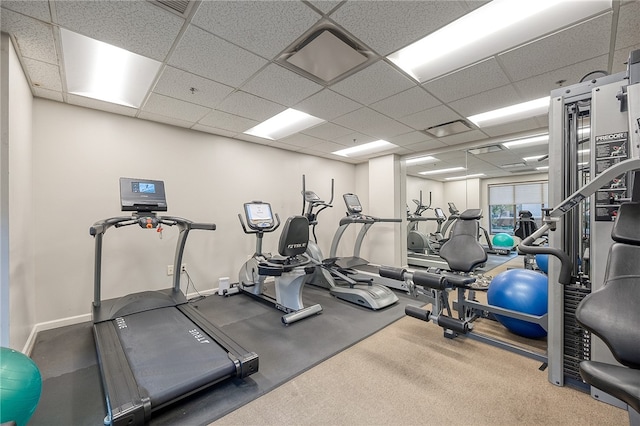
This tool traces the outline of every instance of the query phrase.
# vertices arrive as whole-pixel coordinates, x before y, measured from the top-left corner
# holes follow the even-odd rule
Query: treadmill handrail
[[[94,307],[99,307],[101,303],[101,268],[103,236],[111,226],[120,227],[137,224],[140,217],[154,216],[151,214],[146,215],[136,213],[131,216],[124,216],[109,218],[98,221],[91,226],[89,231],[90,235],[94,236],[95,242],[94,277],[94,299],[93,303]],[[216,230],[216,225],[212,223],[196,223],[184,218],[173,216],[158,216],[157,219],[159,223],[169,226],[178,226],[179,232],[174,259],[174,265],[182,265],[182,260],[187,237],[190,229],[203,230]],[[173,275],[173,292],[180,292],[180,284],[181,274],[177,273]]]

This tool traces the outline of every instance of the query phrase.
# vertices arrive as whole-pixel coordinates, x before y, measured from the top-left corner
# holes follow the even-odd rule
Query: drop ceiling
[[[424,130],[512,104],[548,96],[551,90],[576,83],[594,70],[612,74],[624,71],[629,52],[640,48],[640,1],[614,1],[611,10],[558,31],[427,82],[417,82],[384,57],[486,4],[482,1],[165,1],[24,1],[1,1],[1,30],[11,36],[34,96],[274,147],[355,164],[368,161],[373,155],[351,158],[336,156],[333,151],[381,139],[399,146],[384,154],[394,153],[402,156],[433,155],[439,162],[408,166],[408,173],[417,176],[421,170],[463,166],[468,174],[484,173],[488,178],[535,172],[536,164],[524,163],[523,157],[547,153],[545,145],[474,155],[465,153],[469,147],[495,144],[500,139],[547,129],[548,119],[544,115],[490,128],[478,128],[438,138]],[[140,109],[123,107],[68,93],[60,45],[60,27],[162,62],[162,66]],[[283,55],[306,35],[325,27],[336,29],[367,52],[368,59],[351,74],[326,84],[283,65]],[[261,139],[242,132],[287,109],[292,107],[327,121],[319,125],[280,140]],[[429,175],[430,180],[445,177]]]

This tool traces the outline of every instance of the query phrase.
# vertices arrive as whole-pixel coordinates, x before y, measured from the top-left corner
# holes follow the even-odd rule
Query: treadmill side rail
[[[236,377],[240,378],[244,378],[258,371],[259,365],[259,356],[254,352],[250,352],[246,350],[220,329],[214,325],[208,320],[192,305],[187,303],[176,307],[195,324],[209,335],[221,346],[228,352],[228,356],[234,363],[236,367]]]
[[[118,337],[113,322],[109,321],[94,324],[94,334],[105,393],[108,397],[107,401],[108,417],[112,426],[127,425],[141,425],[147,423],[151,416],[151,401],[147,395],[141,395],[134,376]]]

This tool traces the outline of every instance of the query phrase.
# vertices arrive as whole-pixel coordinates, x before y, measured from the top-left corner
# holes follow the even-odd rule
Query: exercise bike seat
[[[310,263],[310,259],[304,254],[306,250],[309,238],[309,227],[307,218],[304,216],[293,216],[288,218],[283,227],[279,240],[278,251],[279,255],[272,256],[259,263],[259,275],[280,276],[284,272],[288,272],[298,267],[306,265]]]
[[[611,235],[614,242],[609,251],[603,287],[586,296],[579,305],[575,313],[577,321],[586,329],[603,340],[621,366],[595,361],[581,361],[580,366],[580,374],[585,382],[615,397],[628,404],[631,418],[632,414],[631,409],[635,410],[636,417],[640,411],[640,311],[637,304],[640,299],[640,263],[633,261],[640,258],[640,203],[633,202],[621,204]]]
[[[482,215],[482,209],[469,209],[462,212],[454,224],[449,238],[440,248],[439,254],[448,264],[451,271],[458,272],[468,273],[487,261],[488,257],[484,248],[479,242],[477,237],[479,224],[478,221]]]

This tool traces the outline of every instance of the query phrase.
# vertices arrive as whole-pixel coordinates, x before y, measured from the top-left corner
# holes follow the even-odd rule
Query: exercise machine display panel
[[[128,178],[121,177],[120,180],[120,187],[121,207],[122,211],[144,211],[148,212],[153,211],[167,211],[167,205],[163,181]]]
[[[342,194],[349,214],[360,214],[363,210],[362,206],[357,195],[349,193],[345,194]]]
[[[269,228],[274,226],[274,217],[269,203],[255,202],[250,203],[245,203],[244,208],[248,226],[253,230],[257,230],[265,228]]]

